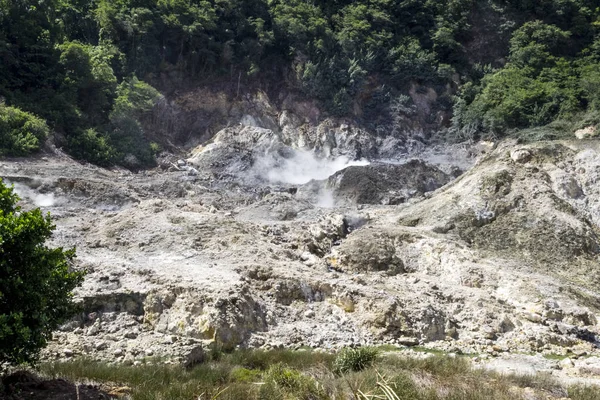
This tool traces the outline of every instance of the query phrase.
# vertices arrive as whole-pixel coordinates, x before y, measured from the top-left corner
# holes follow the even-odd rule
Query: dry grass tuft
[[[386,354],[367,360],[366,353],[359,353],[356,370],[349,368],[340,371],[335,355],[309,351],[256,351],[245,350],[227,354],[221,354],[190,370],[179,366],[152,364],[137,366],[109,365],[86,360],[44,364],[38,370],[45,375],[78,382],[91,380],[115,387],[131,388],[125,398],[136,400],[292,400],[338,400],[342,399],[363,400],[471,400],[561,399],[584,400],[600,399],[600,387],[563,387],[548,376],[523,377],[510,375],[506,376],[471,368],[469,360],[438,355],[424,359],[413,359],[394,354]]]

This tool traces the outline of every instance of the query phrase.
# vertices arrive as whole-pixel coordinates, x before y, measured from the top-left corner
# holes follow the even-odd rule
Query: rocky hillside
[[[27,160],[2,160],[0,176],[15,184],[26,206],[39,206],[51,212],[58,226],[53,245],[77,247],[78,267],[89,272],[77,296],[85,312],[59,330],[45,353],[46,358],[88,357],[130,363],[145,357],[163,357],[174,360],[189,357],[198,346],[320,348],[373,344],[417,345],[449,351],[499,356],[510,353],[533,353],[591,357],[563,364],[567,372],[600,373],[598,344],[600,309],[598,254],[600,146],[597,141],[577,140],[519,145],[514,142],[482,143],[476,146],[433,147],[412,156],[367,161],[356,156],[368,153],[371,143],[362,141],[351,126],[336,126],[314,137],[310,150],[300,150],[284,131],[238,125],[223,130],[191,153],[188,160],[163,158],[160,167],[140,173],[82,165],[58,154]],[[294,140],[313,140],[309,131]]]

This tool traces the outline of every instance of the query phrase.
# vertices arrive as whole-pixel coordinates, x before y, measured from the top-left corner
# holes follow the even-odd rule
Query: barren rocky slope
[[[78,267],[89,271],[84,285],[77,294],[85,312],[57,332],[44,357],[59,358],[81,355],[132,363],[145,357],[182,358],[199,346],[270,346],[334,348],[362,344],[424,345],[448,351],[498,355],[505,353],[541,353],[591,357],[561,362],[566,370],[600,374],[598,343],[600,310],[599,247],[597,234],[600,221],[600,143],[593,141],[547,142],[524,146],[505,141],[474,158],[477,149],[453,148],[421,154],[422,161],[374,163],[342,157],[323,159],[306,150],[297,150],[271,130],[241,126],[224,129],[209,143],[195,150],[188,161],[165,160],[159,169],[135,174],[124,170],[107,170],[79,164],[60,156],[30,160],[0,161],[0,176],[14,184],[28,206],[39,205],[53,214],[57,227],[53,245],[77,247]],[[463,167],[470,162],[475,165],[462,175],[456,165]]]

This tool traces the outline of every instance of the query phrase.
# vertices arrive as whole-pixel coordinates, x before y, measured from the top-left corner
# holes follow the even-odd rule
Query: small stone
[[[523,149],[518,149],[513,151],[510,155],[513,160],[514,161],[518,163],[526,163],[531,160],[532,156],[532,154],[529,150]]]
[[[102,341],[95,343],[95,349],[98,351],[104,350],[108,347],[106,343],[107,342]]]
[[[93,325],[87,329],[86,334],[86,335],[90,336],[94,336],[98,334],[100,332],[100,328],[98,324],[95,324]]]
[[[138,337],[138,333],[133,331],[129,331],[124,334],[124,337],[128,339],[134,339]]]
[[[117,349],[113,352],[113,355],[117,357],[124,355],[123,354],[123,350],[119,348]]]
[[[572,352],[576,358],[583,357],[587,355],[588,354],[587,351],[586,351],[582,349],[573,349]]]
[[[536,323],[540,323],[542,320],[542,316],[536,313],[530,312],[528,312],[523,314],[523,317],[529,321],[532,322]]]
[[[154,351],[152,349],[148,349],[145,351],[145,355],[149,357],[154,355]]]
[[[315,316],[315,312],[313,310],[309,310],[305,312],[304,315],[305,318],[314,318]]]
[[[397,343],[401,345],[408,346],[415,346],[419,344],[419,340],[417,338],[413,337],[400,337],[397,339]]]
[[[300,257],[301,261],[307,266],[313,266],[318,263],[318,258],[313,254],[309,252],[304,252]]]
[[[69,349],[64,349],[63,352],[64,356],[67,357],[72,357],[74,353],[73,350]]]
[[[575,367],[573,361],[569,358],[566,358],[561,361],[560,360],[559,366],[563,369],[567,369]]]
[[[581,140],[591,138],[596,136],[597,134],[597,130],[595,126],[588,126],[588,127],[577,130],[574,134],[577,139]]]
[[[576,332],[576,328],[575,326],[558,322],[560,323],[556,323],[556,328],[561,334],[566,335],[571,334]]]
[[[204,350],[201,346],[197,346],[190,351],[185,358],[183,364],[186,369],[188,369],[202,363],[206,360],[206,354]]]

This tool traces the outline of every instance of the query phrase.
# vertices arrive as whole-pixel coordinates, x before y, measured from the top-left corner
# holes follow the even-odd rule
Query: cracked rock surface
[[[77,248],[77,267],[87,270],[85,282],[76,294],[85,312],[59,329],[43,356],[50,359],[83,356],[135,364],[146,357],[180,361],[199,347],[312,347],[326,349],[369,344],[421,345],[446,351],[492,355],[531,353],[567,355],[577,362],[560,364],[562,369],[600,375],[597,365],[600,309],[599,227],[600,214],[600,142],[543,142],[528,146],[503,141],[460,176],[451,165],[436,165],[431,159],[392,164],[351,165],[319,180],[293,184],[274,180],[257,169],[265,152],[276,155],[266,172],[285,167],[297,155],[268,129],[239,127],[217,134],[215,142],[194,151],[190,159],[140,173],[82,165],[62,156],[0,162],[0,177],[14,184],[26,207],[40,206],[53,214],[57,228],[51,245]]]

